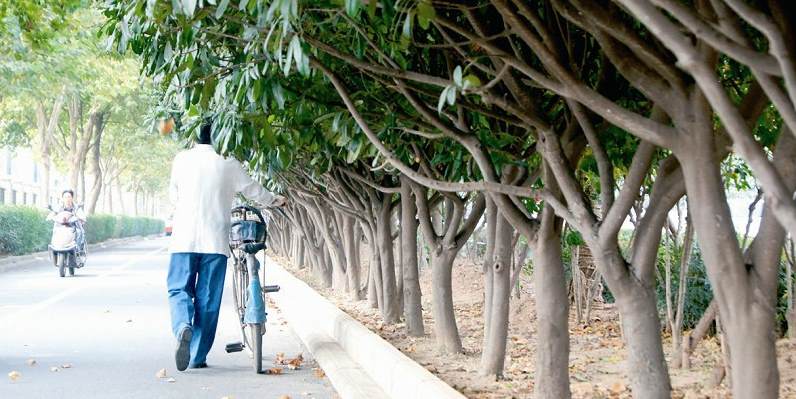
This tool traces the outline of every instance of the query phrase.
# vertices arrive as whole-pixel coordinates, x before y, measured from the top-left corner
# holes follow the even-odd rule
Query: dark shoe
[[[192,338],[192,329],[189,327],[185,327],[179,332],[178,337],[178,345],[175,353],[175,357],[176,367],[178,371],[183,371],[187,369],[190,359],[190,345]]]
[[[201,362],[203,363],[193,364],[189,365],[189,368],[194,369],[198,369],[207,368],[208,366],[206,362]]]

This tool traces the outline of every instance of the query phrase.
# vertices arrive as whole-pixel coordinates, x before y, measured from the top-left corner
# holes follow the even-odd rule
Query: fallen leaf
[[[29,366],[33,366],[37,365],[37,361],[34,359],[30,359],[26,362]]]
[[[166,381],[169,383],[173,383],[177,381],[172,377],[168,378]]]
[[[72,368],[72,364],[68,363],[61,365],[61,368],[66,369]]]
[[[278,398],[280,399],[291,399],[290,396],[286,395],[283,395]]]
[[[324,378],[325,376],[325,372],[320,368],[315,368],[314,370],[313,368],[314,374],[317,378]]]
[[[617,395],[623,393],[626,389],[626,387],[624,383],[618,381],[613,383],[610,389],[611,393]]]
[[[281,352],[276,354],[276,357],[274,361],[274,364],[281,365],[286,364],[285,361],[285,354]]]
[[[288,368],[292,370],[296,370],[300,368],[303,362],[303,358],[302,354],[300,354],[296,357],[288,362]]]
[[[54,366],[50,368],[51,373],[52,372],[56,372],[60,371],[60,368],[56,366]]]
[[[161,378],[166,378],[167,374],[166,369],[164,368],[160,370],[156,373],[156,378],[163,379]]]
[[[13,383],[21,377],[21,373],[20,373],[17,371],[10,371],[12,372],[8,373],[8,377],[10,378]]]
[[[284,369],[276,367],[275,368],[271,368],[266,371],[268,373],[266,374],[277,375],[281,375]]]

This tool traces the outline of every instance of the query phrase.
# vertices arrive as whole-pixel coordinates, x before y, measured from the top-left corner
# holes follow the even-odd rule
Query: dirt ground
[[[457,264],[454,269],[453,286],[456,318],[464,349],[464,354],[443,355],[437,351],[433,334],[434,323],[431,317],[431,275],[429,269],[421,270],[421,287],[423,294],[423,309],[426,335],[420,338],[407,337],[404,324],[384,325],[378,310],[370,307],[367,301],[352,302],[346,296],[321,287],[317,280],[305,269],[300,271],[287,264],[284,259],[274,258],[350,315],[358,320],[407,355],[469,398],[480,399],[507,398],[528,398],[533,395],[535,351],[536,345],[534,295],[527,279],[522,281],[524,288],[519,299],[512,298],[511,315],[505,372],[501,379],[478,375],[483,333],[483,282],[480,266],[469,264]],[[617,312],[611,304],[597,304],[593,311],[590,325],[578,325],[573,309],[570,313],[570,369],[571,387],[574,398],[630,398],[629,380],[625,374],[623,365],[625,356]],[[731,398],[725,382],[717,387],[707,387],[714,370],[721,359],[720,344],[716,338],[708,338],[699,345],[692,358],[692,369],[670,369],[673,387],[673,398]],[[782,339],[777,344],[781,379],[780,398],[796,398],[796,340]],[[663,344],[668,358],[672,340],[666,335]],[[363,279],[368,275],[365,268]]]

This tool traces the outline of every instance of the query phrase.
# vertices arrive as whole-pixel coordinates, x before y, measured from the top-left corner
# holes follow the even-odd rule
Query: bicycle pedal
[[[263,285],[262,288],[263,292],[268,293],[277,292],[281,289],[279,285]]]
[[[243,343],[241,342],[236,342],[234,343],[226,344],[225,349],[227,353],[239,352],[243,351],[244,347]]]

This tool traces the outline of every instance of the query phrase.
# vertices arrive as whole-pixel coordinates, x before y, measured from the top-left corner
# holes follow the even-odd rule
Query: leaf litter
[[[422,305],[426,336],[418,338],[409,337],[403,324],[384,326],[378,311],[370,308],[367,301],[352,302],[344,295],[339,295],[324,287],[306,269],[296,270],[282,258],[270,256],[347,313],[467,397],[474,399],[524,398],[533,396],[536,348],[535,302],[531,276],[521,276],[522,291],[520,299],[512,298],[506,365],[502,379],[482,377],[477,374],[483,341],[483,278],[480,265],[457,259],[453,278],[454,306],[464,349],[464,354],[439,354],[433,336],[434,322],[431,316],[431,301],[424,298]],[[570,316],[570,372],[572,395],[573,399],[600,398],[633,398],[624,366],[625,354],[618,312],[613,304],[595,303],[592,308],[592,319],[589,325],[578,324],[573,310]],[[692,369],[670,369],[673,398],[728,398],[730,394],[726,385],[708,389],[703,386],[709,380],[712,369],[721,359],[720,346],[713,337],[702,342],[692,355]],[[776,345],[781,376],[780,397],[796,399],[796,340],[780,339]],[[420,276],[422,292],[432,292],[430,268],[424,268]],[[671,350],[671,336],[663,336],[664,350],[668,358]],[[361,273],[367,273],[367,263],[363,263]]]

